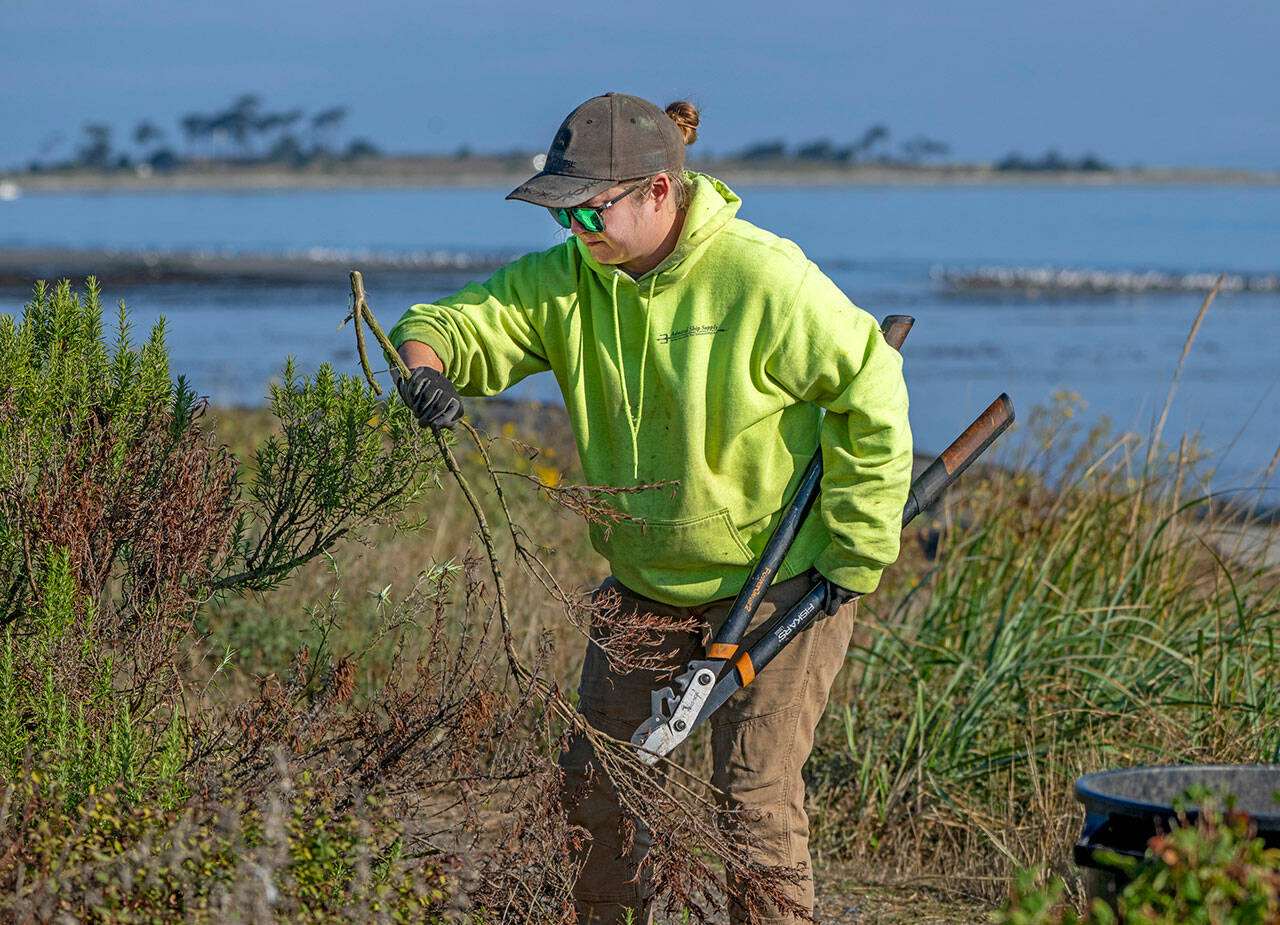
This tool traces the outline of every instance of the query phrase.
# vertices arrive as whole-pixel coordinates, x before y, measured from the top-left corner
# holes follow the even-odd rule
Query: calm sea
[[[744,188],[741,216],[798,243],[859,305],[874,314],[911,313],[918,321],[904,350],[917,446],[937,451],[1000,391],[1009,391],[1021,415],[1061,391],[1078,394],[1086,422],[1106,414],[1117,428],[1147,433],[1163,405],[1183,344],[1205,294],[1203,280],[1227,271],[1232,287],[1214,302],[1184,366],[1165,430],[1167,439],[1197,433],[1233,485],[1264,468],[1280,443],[1280,192],[1279,188]],[[359,268],[368,255],[432,254],[511,255],[552,245],[562,234],[542,209],[503,201],[504,189],[69,195],[28,196],[0,204],[0,247],[60,247],[249,254],[343,253],[342,267]],[[139,330],[161,314],[167,319],[175,367],[218,404],[258,404],[287,353],[306,368],[326,361],[356,371],[350,330],[336,331],[348,308],[346,272],[335,270],[331,283],[264,285],[231,282],[135,285],[104,293],[110,302],[125,301]],[[410,304],[452,292],[475,273],[435,271],[384,278],[365,273],[372,307],[387,326]],[[518,386],[516,395],[554,400],[554,381],[539,376]],[[20,313],[25,294],[0,290],[0,313]]]

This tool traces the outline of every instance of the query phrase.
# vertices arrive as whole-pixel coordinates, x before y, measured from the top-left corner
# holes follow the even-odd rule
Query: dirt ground
[[[835,865],[816,871],[816,919],[824,925],[976,925],[990,921],[991,908],[975,903],[965,904],[947,898],[926,884],[867,885],[850,870]],[[681,925],[682,919],[666,920],[660,916],[655,919],[656,925]],[[727,925],[728,918],[722,915],[710,920],[716,925]]]
[[[989,922],[991,910],[984,906],[960,903],[947,899],[926,884],[883,886],[868,886],[849,878],[846,872],[839,869],[818,870],[816,883],[817,901],[816,915],[819,922],[840,925],[871,923],[925,925],[965,925]]]

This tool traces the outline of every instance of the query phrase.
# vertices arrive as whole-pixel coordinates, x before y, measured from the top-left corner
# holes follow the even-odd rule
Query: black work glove
[[[859,598],[861,594],[836,584],[827,579],[815,568],[811,568],[809,572],[813,586],[821,586],[823,594],[822,607],[828,616],[834,615],[840,607],[852,600]]]
[[[422,427],[453,428],[462,416],[463,408],[459,394],[450,380],[441,373],[427,366],[419,366],[412,371],[410,378],[397,380],[398,392]]]

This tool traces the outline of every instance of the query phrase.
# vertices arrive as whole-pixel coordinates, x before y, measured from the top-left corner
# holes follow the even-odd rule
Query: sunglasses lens
[[[548,210],[560,226],[566,229],[571,228],[572,221],[576,220],[581,227],[587,231],[600,234],[604,229],[604,221],[601,213],[592,208],[578,207],[569,209],[558,207],[548,207]]]
[[[594,209],[581,208],[575,211],[575,217],[583,228],[590,232],[597,233],[604,231],[604,222],[602,214]]]

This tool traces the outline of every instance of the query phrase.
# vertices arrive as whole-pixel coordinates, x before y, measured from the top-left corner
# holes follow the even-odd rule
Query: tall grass
[[[1273,532],[1249,508],[1212,494],[1199,478],[1186,445],[1172,455],[1130,435],[1111,438],[1104,424],[1074,441],[1066,424],[1074,408],[1067,403],[1039,420],[1040,452],[961,490],[929,574],[900,597],[883,594],[869,644],[854,653],[861,675],[832,719],[833,730],[813,767],[824,844],[830,852],[867,861],[891,857],[906,870],[970,873],[979,894],[995,897],[1016,865],[1047,862],[1063,867],[1079,817],[1069,790],[1076,775],[1112,765],[1201,761],[1280,761],[1280,696],[1274,623],[1280,611],[1280,578]]]

